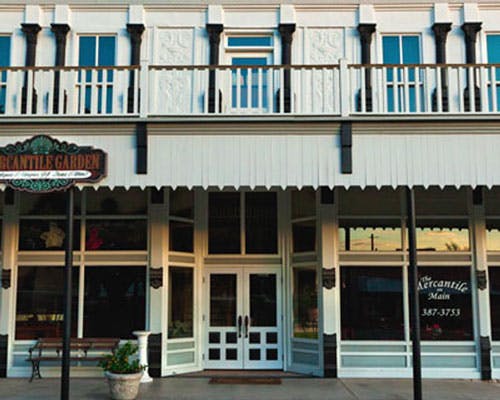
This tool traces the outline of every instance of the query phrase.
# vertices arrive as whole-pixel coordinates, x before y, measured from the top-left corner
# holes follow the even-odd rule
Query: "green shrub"
[[[127,342],[116,349],[114,353],[106,356],[97,364],[104,369],[102,370],[118,374],[130,374],[139,372],[145,369],[146,366],[140,364],[138,359],[130,360],[130,357],[135,355],[138,350],[138,346],[129,342]]]

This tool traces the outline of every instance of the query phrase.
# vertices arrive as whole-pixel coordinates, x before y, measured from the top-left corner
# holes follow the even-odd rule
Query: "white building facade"
[[[108,154],[107,176],[96,185],[81,185],[76,201],[72,336],[77,337],[117,337],[126,340],[134,330],[149,329],[150,374],[158,377],[214,369],[282,370],[327,377],[411,377],[411,354],[406,207],[406,187],[415,190],[423,371],[423,377],[488,379],[500,377],[500,23],[500,3],[489,1],[466,2],[318,1],[184,1],[98,2],[89,0],[28,2],[1,1],[0,12],[0,147],[44,134],[65,142],[102,149]],[[2,194],[1,209],[0,376],[31,376],[31,365],[25,358],[38,337],[61,337],[64,249],[64,194],[39,195],[7,189]],[[94,365],[75,363],[72,372],[82,376],[98,374]],[[47,363],[40,368],[43,376],[58,375],[59,365]]]

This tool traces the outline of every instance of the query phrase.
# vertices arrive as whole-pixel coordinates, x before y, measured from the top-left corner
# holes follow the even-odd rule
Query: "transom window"
[[[278,253],[277,240],[277,197],[275,192],[256,192],[236,193],[214,192],[209,194],[209,237],[208,250],[210,254],[274,254]]]

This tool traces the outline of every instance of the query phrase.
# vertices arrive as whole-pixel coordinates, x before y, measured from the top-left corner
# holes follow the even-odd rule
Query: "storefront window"
[[[135,330],[142,330],[145,326],[145,289],[146,267],[142,266],[132,267],[101,266],[97,267],[86,267],[85,274],[84,321],[83,320],[84,337],[106,337],[135,338],[131,333]]]
[[[403,292],[402,269],[397,267],[341,267],[341,310],[342,340],[404,340],[403,300]]]
[[[170,210],[169,233],[169,247],[170,251],[185,252],[192,253],[194,250],[194,192],[186,189],[179,189],[170,192]]]
[[[67,195],[63,192],[56,192],[45,194],[25,193],[20,193],[20,213],[22,216],[29,215],[58,215],[62,216],[66,215]],[[80,214],[81,195],[79,191],[75,191],[75,201],[74,212],[76,215]]]
[[[85,246],[87,251],[104,250],[147,250],[147,219],[109,219],[107,220],[87,220],[86,225],[86,241]]]
[[[491,326],[492,324],[492,340],[500,340],[500,267],[490,267],[489,270],[490,294]]]
[[[64,268],[51,266],[45,267],[35,267],[19,266],[18,271],[16,322],[16,340],[28,340],[47,337],[62,337],[63,331],[63,302],[64,280]],[[77,324],[78,284],[79,268],[74,267],[72,273],[72,336],[76,336]]]
[[[488,229],[486,232],[487,246],[487,250],[490,251],[500,251],[500,229]]]
[[[340,245],[339,249],[342,251],[401,251],[402,247],[401,242],[401,228],[380,228],[376,227],[370,228],[363,228],[349,227],[345,226],[340,228]]]
[[[66,221],[61,219],[21,219],[19,223],[19,250],[26,251],[39,251],[43,250],[50,251],[59,251],[65,249],[66,239]],[[74,223],[73,244],[73,249],[77,251],[80,247],[80,221],[76,220]]]
[[[470,279],[470,267],[419,267],[419,291],[421,322],[421,336],[423,340],[473,340],[472,323],[472,307]]]
[[[147,192],[139,189],[131,189],[127,190],[120,188],[116,188],[112,190],[105,188],[101,188],[98,190],[86,190],[87,214],[94,215],[143,215],[147,214]]]
[[[298,338],[313,339],[317,339],[318,335],[318,291],[316,270],[312,268],[296,268],[293,269],[293,297],[294,337]]]
[[[183,252],[193,253],[193,244],[194,228],[193,223],[186,222],[173,220],[171,218],[170,222],[169,239],[169,247],[170,251]]]
[[[248,254],[277,254],[277,197],[275,192],[250,192],[245,194],[245,252]]]
[[[169,270],[169,314],[168,335],[169,339],[193,337],[193,269],[185,267],[170,267]]]
[[[311,189],[294,190],[291,195],[292,209],[292,237],[293,251],[294,253],[305,252],[312,252],[316,251],[316,192]]]

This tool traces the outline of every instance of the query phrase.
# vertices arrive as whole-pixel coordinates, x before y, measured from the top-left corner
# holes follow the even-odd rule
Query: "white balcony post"
[[[148,366],[148,336],[152,333],[149,331],[134,331],[133,333],[137,338],[138,345],[139,351],[139,363],[146,366],[143,374],[141,378],[141,383],[145,383],[154,381],[149,374],[147,364]]]
[[[146,118],[149,112],[148,105],[149,107],[149,93],[148,89],[149,77],[149,66],[147,60],[141,60],[140,69],[140,74],[139,87],[136,92],[140,94],[140,118]]]
[[[341,116],[348,116],[350,112],[350,86],[347,59],[339,59],[340,73],[340,112]]]

